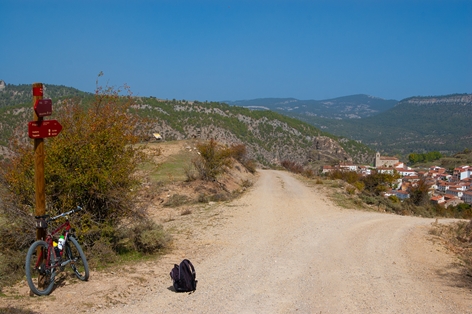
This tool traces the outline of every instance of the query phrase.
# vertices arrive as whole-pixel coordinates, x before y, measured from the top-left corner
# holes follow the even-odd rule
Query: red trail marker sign
[[[54,137],[58,135],[62,129],[62,125],[56,120],[45,120],[41,121],[30,121],[28,124],[28,136],[33,139],[37,138],[41,138]]]
[[[41,117],[48,116],[52,115],[52,100],[50,99],[42,99],[35,102],[34,109],[38,117]]]

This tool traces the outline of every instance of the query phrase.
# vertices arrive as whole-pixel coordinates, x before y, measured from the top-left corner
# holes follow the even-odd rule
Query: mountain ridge
[[[472,146],[472,130],[469,125],[472,118],[472,94],[452,94],[439,96],[418,96],[410,97],[400,101],[392,108],[377,115],[362,119],[340,120],[326,119],[298,114],[292,116],[315,126],[334,135],[347,137],[351,139],[360,141],[373,149],[390,154],[397,154],[404,157],[411,152],[439,151],[445,154],[451,154]]]
[[[152,133],[159,133],[166,140],[178,140],[195,138],[205,140],[212,138],[223,144],[245,144],[248,150],[248,155],[263,165],[276,165],[284,160],[288,160],[303,164],[315,164],[319,166],[325,163],[332,163],[338,161],[355,161],[361,163],[371,163],[374,154],[369,148],[354,141],[333,136],[297,119],[271,111],[253,111],[245,108],[214,102],[197,102],[160,100],[152,97],[132,97],[134,104],[133,109],[151,123],[151,132],[148,136],[152,140]],[[0,107],[0,130],[0,145],[3,145],[2,152],[8,146],[9,140],[13,134],[18,134],[27,140],[27,122],[33,117],[31,100],[22,104]],[[85,105],[94,99],[92,95],[87,94],[73,97]],[[60,108],[63,98],[53,99],[53,108]],[[316,145],[321,142],[327,145]],[[14,132],[18,127],[19,133]]]
[[[334,119],[359,119],[375,115],[394,107],[398,100],[387,100],[379,97],[363,94],[357,94],[322,100],[301,100],[294,98],[261,98],[249,100],[225,101],[227,104],[251,108],[258,108],[272,110],[284,114],[297,114],[311,116],[316,116]]]

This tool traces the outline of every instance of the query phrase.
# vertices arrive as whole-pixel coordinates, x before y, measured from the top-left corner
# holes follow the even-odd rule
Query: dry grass
[[[429,232],[431,234],[443,240],[446,247],[460,258],[467,270],[467,275],[472,276],[472,220],[468,221],[461,221],[449,224],[440,224],[437,219],[433,224]]]
[[[195,148],[195,142],[192,140],[183,140],[181,141],[175,141],[148,143],[147,146],[146,151],[151,160],[142,164],[140,169],[147,174],[148,178],[151,183],[157,183],[165,185],[186,181],[195,176],[195,170],[190,161],[198,154]]]
[[[37,312],[29,310],[25,310],[20,308],[16,308],[8,306],[9,307],[4,308],[0,307],[0,313],[7,314],[39,314],[39,312]]]
[[[186,215],[190,215],[192,213],[192,209],[190,208],[185,208],[187,209],[183,209],[180,214],[183,216]]]

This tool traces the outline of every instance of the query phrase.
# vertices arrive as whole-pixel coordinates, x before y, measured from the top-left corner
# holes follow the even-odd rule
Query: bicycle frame
[[[68,242],[69,232],[72,228],[70,224],[69,220],[67,216],[68,215],[76,211],[75,209],[70,211],[51,218],[46,221],[53,221],[61,217],[66,217],[66,222],[65,222],[50,233],[48,231],[45,241],[48,247],[46,258],[45,271],[49,271],[53,268],[60,266],[64,266],[55,262],[51,265],[51,256],[56,257],[56,254],[53,243],[53,236],[63,229],[65,229],[64,236],[65,241],[61,254],[65,249],[65,244]],[[38,259],[35,266],[38,270],[44,259],[44,252],[38,252]],[[79,206],[78,209],[82,209]]]

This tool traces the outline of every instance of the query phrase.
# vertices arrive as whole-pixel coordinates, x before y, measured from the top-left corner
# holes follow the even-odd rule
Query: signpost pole
[[[45,155],[44,150],[44,138],[35,138],[34,141],[35,169],[35,197],[36,203],[35,212],[35,216],[40,216],[45,215],[46,210],[45,209],[46,205],[45,198],[45,187],[44,164]],[[33,83],[33,109],[37,101],[42,100],[43,98],[43,83]],[[46,235],[46,229],[37,228],[36,235],[36,240],[44,239]],[[41,122],[43,119],[43,117],[39,117],[34,110],[33,111],[33,120]]]

